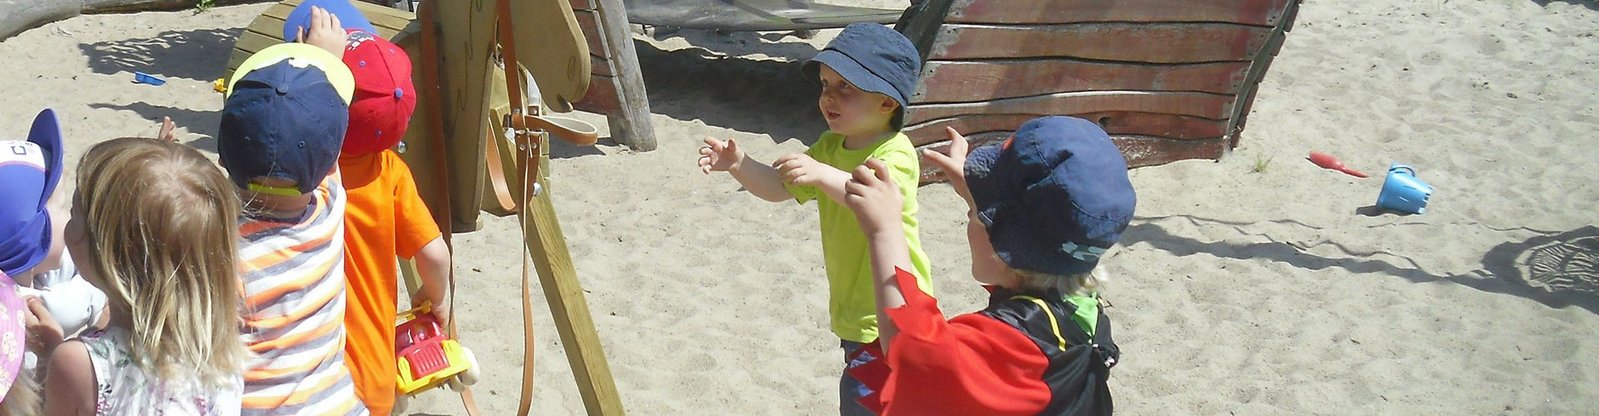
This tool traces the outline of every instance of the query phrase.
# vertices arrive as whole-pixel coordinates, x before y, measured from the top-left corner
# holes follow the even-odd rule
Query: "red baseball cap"
[[[342,149],[343,154],[354,155],[373,153],[395,146],[404,135],[416,106],[416,94],[412,80],[412,66],[408,56],[400,47],[380,37],[364,31],[351,29],[343,60],[355,77],[355,93],[349,108],[349,125]]]

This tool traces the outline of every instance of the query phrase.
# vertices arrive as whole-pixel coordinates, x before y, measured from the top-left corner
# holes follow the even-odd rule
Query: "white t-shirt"
[[[33,296],[41,298],[55,321],[60,325],[66,338],[71,338],[80,334],[98,320],[106,305],[106,297],[104,293],[81,277],[68,253],[62,253],[60,268],[35,275],[32,287],[18,285],[17,289],[20,296]],[[26,357],[25,364],[30,369],[37,367],[36,357],[30,352]]]

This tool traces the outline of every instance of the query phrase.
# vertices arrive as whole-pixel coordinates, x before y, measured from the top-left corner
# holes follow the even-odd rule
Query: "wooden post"
[[[650,119],[650,108],[624,5],[622,0],[597,0],[600,22],[600,33],[609,54],[618,87],[616,93],[620,103],[619,114],[607,114],[611,138],[635,151],[650,151],[656,148],[656,138]]]
[[[591,316],[552,202],[549,169],[540,169],[537,181],[542,187],[541,191],[524,193],[523,198],[525,243],[531,252],[533,261],[571,368],[589,415],[624,415],[618,393]],[[540,166],[549,166],[548,140],[544,139],[538,156]]]
[[[478,1],[444,2],[431,1],[422,3],[421,7],[431,7],[438,15],[440,56],[436,57],[441,74],[437,81],[443,95],[439,108],[444,111],[444,137],[434,139],[443,140],[446,147],[448,169],[450,173],[449,196],[450,211],[453,215],[451,229],[455,232],[473,231],[479,227],[479,203],[482,192],[480,184],[485,171],[483,141],[487,127],[489,77],[493,66],[491,56],[494,47],[496,12],[492,2]]]

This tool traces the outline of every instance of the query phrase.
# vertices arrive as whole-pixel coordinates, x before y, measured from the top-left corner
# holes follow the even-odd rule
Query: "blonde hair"
[[[181,144],[142,138],[118,138],[92,146],[78,166],[76,203],[92,258],[79,264],[108,297],[108,307],[131,321],[131,353],[140,368],[164,380],[194,379],[207,390],[217,390],[238,379],[246,353],[240,341],[238,308],[242,291],[239,278],[237,220],[241,207],[233,185],[222,172],[196,150]]]
[[[1072,295],[1085,296],[1096,295],[1104,279],[1101,276],[1102,272],[1097,268],[1092,271],[1073,275],[1055,275],[1017,269],[1012,269],[1020,281],[1020,285],[1027,289],[1046,290],[1053,289],[1064,295]]]

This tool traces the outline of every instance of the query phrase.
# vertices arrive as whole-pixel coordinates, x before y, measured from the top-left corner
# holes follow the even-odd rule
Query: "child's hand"
[[[774,161],[773,165],[778,171],[784,183],[805,186],[819,186],[823,184],[824,176],[834,172],[843,173],[817,161],[805,153],[796,153],[783,156]]]
[[[160,127],[157,139],[163,141],[172,142],[176,143],[178,140],[175,130],[176,126],[170,117],[163,117],[163,121]]]
[[[730,172],[739,170],[744,154],[732,138],[725,142],[712,138],[707,138],[703,141],[706,145],[700,148],[700,155],[698,163],[703,173],[707,174],[714,171],[726,171]]]
[[[324,49],[341,59],[344,52],[348,34],[343,28],[337,16],[319,7],[313,6],[309,28],[303,27],[299,28],[299,33],[297,41],[319,47]]]
[[[870,159],[854,170],[852,178],[845,187],[844,205],[853,210],[863,232],[869,236],[878,232],[897,229],[902,223],[903,197],[897,185],[892,179],[888,166],[879,159]]]
[[[426,302],[430,304],[430,314],[432,314],[442,328],[448,328],[450,313],[449,304],[441,299],[427,299],[424,297],[417,297],[412,299],[413,307],[419,307],[422,303]]]
[[[964,171],[965,162],[969,152],[969,142],[952,127],[946,127],[946,132],[950,142],[947,155],[928,149],[923,151],[925,157],[943,171],[958,194],[970,204],[972,202]]]
[[[26,332],[26,342],[28,350],[40,356],[46,355],[55,349],[64,339],[64,331],[49,312],[41,298],[30,296],[23,299],[27,307],[21,312],[25,315],[24,320]]]

